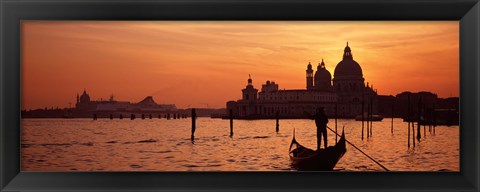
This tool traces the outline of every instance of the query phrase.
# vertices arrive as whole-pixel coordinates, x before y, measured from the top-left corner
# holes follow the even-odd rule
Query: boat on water
[[[367,117],[369,116],[365,114],[363,118],[364,121],[381,121],[383,120],[383,116],[379,115],[371,115],[371,118]],[[358,121],[362,121],[362,115],[359,115],[355,117],[355,120]]]
[[[344,133],[342,130],[342,135],[340,139],[335,146],[330,146],[325,149],[313,150],[305,147],[296,141],[294,133],[289,150],[289,155],[292,162],[292,166],[298,170],[303,171],[332,171],[333,169],[346,152],[346,142]]]

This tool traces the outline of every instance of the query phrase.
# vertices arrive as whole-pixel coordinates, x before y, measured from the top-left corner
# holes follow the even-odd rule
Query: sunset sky
[[[373,85],[380,95],[393,95],[406,91],[430,91],[441,97],[459,96],[459,25],[458,21],[446,22],[274,22],[200,22],[196,21],[144,22],[61,22],[23,21],[22,29],[22,109],[32,109],[48,107],[67,107],[76,103],[76,95],[86,89],[92,99],[108,99],[111,94],[115,95],[116,100],[137,102],[148,96],[153,96],[157,103],[171,103],[180,108],[195,107],[222,108],[227,101],[241,99],[241,89],[245,87],[250,73],[257,89],[267,80],[275,81],[281,89],[305,89],[305,71],[309,60],[315,67],[323,58],[333,78],[334,68],[341,60],[347,40],[352,50],[353,57],[362,67],[365,81]]]

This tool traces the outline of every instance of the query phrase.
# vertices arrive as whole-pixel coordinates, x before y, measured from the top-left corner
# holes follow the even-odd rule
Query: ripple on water
[[[168,153],[175,152],[170,150],[157,151],[153,151],[141,150],[137,152],[144,153]]]
[[[252,138],[257,139],[271,138],[269,137],[271,136],[255,136]]]
[[[438,171],[446,172],[450,172],[454,170],[444,169],[439,169]]]
[[[281,158],[283,158],[277,155],[275,155],[271,157],[272,160],[276,160]]]
[[[176,146],[184,145],[186,142],[180,141],[182,142],[177,143]]]
[[[21,144],[21,147],[24,148],[28,148],[32,146],[32,144]]]
[[[223,165],[224,164],[208,164],[204,165],[192,164],[184,164],[183,166],[188,168],[203,167],[219,167]]]
[[[138,168],[142,168],[143,166],[142,165],[132,164],[129,166],[132,168],[136,168],[137,169]]]
[[[247,136],[245,137],[239,137],[238,140],[242,140],[249,139],[252,137]]]
[[[43,147],[50,146],[70,146],[73,144],[67,143],[46,143],[44,144],[38,144],[41,146],[45,146]]]
[[[90,159],[78,159],[74,161],[81,162],[87,162],[91,163],[92,162],[96,162],[94,160]]]
[[[190,121],[155,121],[157,129],[152,129],[152,121],[113,121],[115,125],[102,123],[102,121],[85,121],[81,119],[68,120],[60,119],[40,120],[22,119],[23,130],[22,135],[22,170],[70,170],[94,170],[100,167],[115,171],[143,171],[149,169],[161,171],[196,170],[226,170],[230,171],[261,170],[292,170],[287,153],[294,127],[298,127],[297,138],[303,144],[310,147],[315,145],[315,126],[312,120],[282,120],[286,125],[278,134],[273,130],[274,124],[271,120],[235,121],[236,132],[233,137],[229,137],[226,121],[214,119],[198,118],[199,125],[205,126],[199,129],[193,146],[190,140]],[[459,161],[458,126],[454,128],[437,127],[437,136],[427,135],[427,140],[422,133],[422,143],[416,142],[416,148],[407,146],[407,125],[400,119],[395,119],[395,135],[390,134],[390,122],[375,122],[373,138],[361,140],[362,123],[351,120],[338,120],[341,126],[345,125],[346,138],[392,171],[459,171]],[[362,154],[349,146],[347,152],[335,169],[357,171],[383,171],[379,166],[371,162]],[[73,162],[72,167],[62,168],[66,161]],[[335,136],[329,132],[329,143],[334,143]],[[75,162],[92,158],[96,162]],[[60,126],[66,129],[55,129]]]
[[[141,140],[137,142],[139,143],[151,143],[159,141],[154,139],[153,139],[150,139],[146,140]]]
[[[87,143],[81,143],[80,145],[88,146],[92,146],[95,144],[92,142],[85,142]]]

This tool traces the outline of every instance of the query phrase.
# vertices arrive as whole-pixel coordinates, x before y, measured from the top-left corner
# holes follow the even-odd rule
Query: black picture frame
[[[328,0],[182,0],[143,0],[139,1],[105,0],[0,0],[0,78],[0,191],[120,191],[172,191],[210,191],[214,190],[243,191],[311,191],[315,190],[348,191],[394,190],[399,191],[479,191],[480,186],[479,173],[479,124],[480,28],[480,4],[478,0]],[[460,140],[460,172],[266,172],[20,172],[20,100],[21,96],[20,67],[20,24],[22,20],[291,20],[456,20],[460,22]]]

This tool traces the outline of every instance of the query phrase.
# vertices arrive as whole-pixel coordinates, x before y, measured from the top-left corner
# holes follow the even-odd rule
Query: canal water
[[[28,171],[293,171],[288,154],[288,148],[292,138],[292,133],[295,128],[297,141],[308,148],[316,148],[316,128],[313,120],[280,120],[280,132],[275,132],[275,120],[234,120],[234,136],[230,137],[229,120],[206,118],[198,118],[194,144],[190,141],[191,129],[191,119],[153,119],[125,119],[99,119],[95,121],[91,119],[21,119],[21,171]],[[400,119],[394,119],[394,128],[391,134],[391,119],[373,123],[372,137],[361,139],[362,123],[358,121],[340,119],[337,124],[339,134],[343,128],[347,139],[383,165],[392,171],[459,171],[459,126],[436,126],[435,133],[421,127],[421,141],[415,140],[415,149],[410,138],[411,148],[407,148],[407,124]],[[347,171],[383,171],[383,169],[347,143],[347,151],[334,170]],[[335,135],[328,130],[328,145],[335,145]],[[335,129],[334,119],[330,119],[328,126]]]

